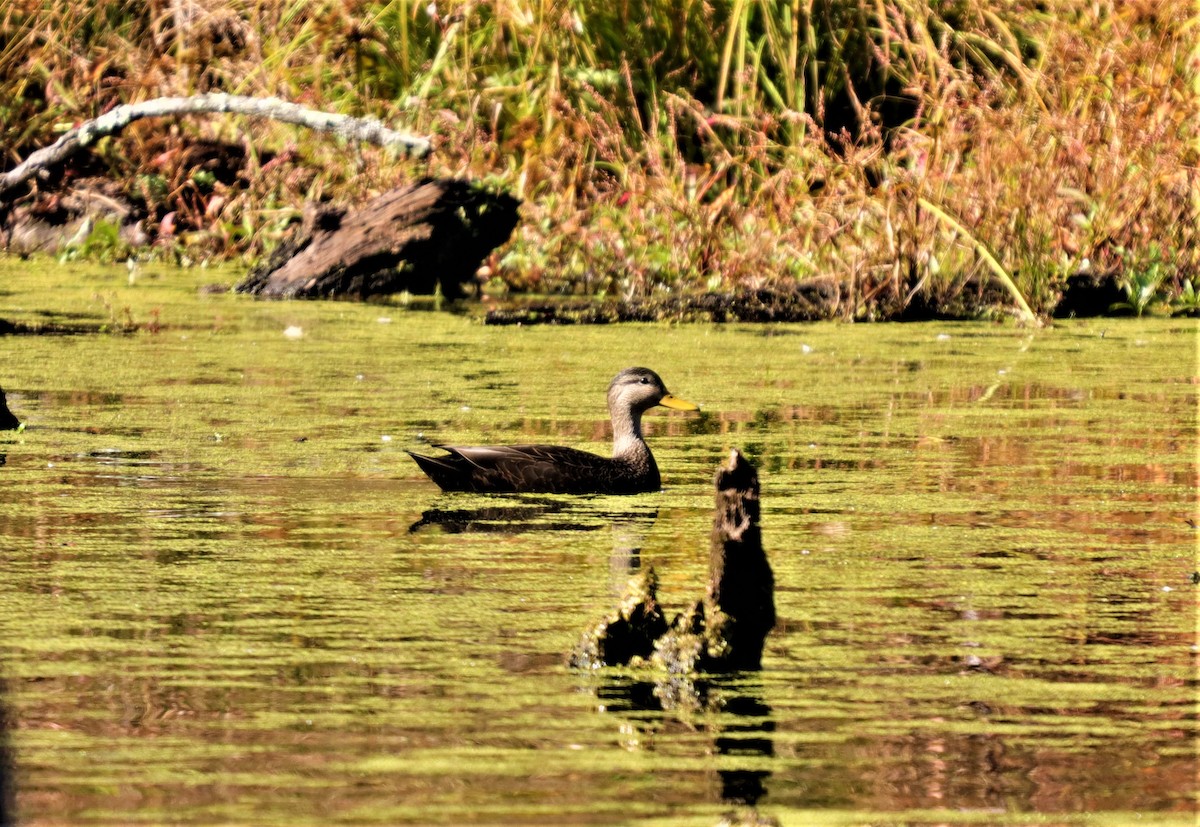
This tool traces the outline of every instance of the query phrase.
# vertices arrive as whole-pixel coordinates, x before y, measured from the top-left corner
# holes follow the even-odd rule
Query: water
[[[108,334],[0,337],[0,381],[27,430],[0,436],[1,669],[19,816],[27,824],[508,824],[707,825],[750,806],[785,825],[1018,824],[1194,825],[1197,802],[1196,657],[1197,324],[1192,320],[1080,321],[1034,332],[1003,324],[485,328],[467,319],[390,304],[264,303],[195,289],[234,274],[156,269],[60,268],[0,260],[0,318],[16,323],[107,326]],[[760,673],[719,677],[695,687],[702,703],[662,708],[651,672],[625,670],[580,675],[563,664],[584,627],[606,613],[631,565],[654,565],[667,607],[677,610],[703,590],[714,470],[734,445],[761,468],[764,540],[776,572],[778,617]],[[655,368],[675,394],[702,404],[702,416],[658,410],[647,424],[666,490],[633,498],[440,495],[402,451],[430,442],[554,442],[605,451],[604,387],[617,369],[636,363]]]

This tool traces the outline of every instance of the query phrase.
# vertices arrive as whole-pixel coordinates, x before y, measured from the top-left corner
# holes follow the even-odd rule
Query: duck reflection
[[[619,593],[627,581],[630,573],[640,568],[642,547],[658,516],[658,509],[652,506],[613,511],[593,509],[587,499],[539,498],[518,497],[473,508],[432,508],[424,511],[419,519],[409,526],[409,534],[435,528],[446,533],[489,533],[520,534],[538,531],[569,531],[586,532],[603,530],[607,524],[612,533],[611,567],[614,591]]]
[[[0,388],[0,431],[7,430],[16,430],[20,428],[21,424],[14,414],[8,408],[5,394],[2,388]],[[0,451],[0,466],[6,465],[7,461],[7,454]],[[0,825],[8,822],[0,821]]]
[[[446,533],[491,533],[518,534],[541,530],[556,531],[596,531],[600,526],[581,524],[566,517],[552,518],[568,511],[568,501],[549,499],[520,499],[510,503],[492,504],[476,508],[432,508],[423,512],[421,518],[408,527],[409,534],[434,526]]]
[[[641,568],[641,552],[647,538],[658,517],[658,508],[648,509],[610,515],[612,538],[612,551],[610,556],[611,592],[619,597],[625,589],[631,574]]]

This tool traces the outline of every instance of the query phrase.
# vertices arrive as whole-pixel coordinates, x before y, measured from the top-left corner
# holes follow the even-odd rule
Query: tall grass
[[[1038,311],[1050,307],[1067,276],[1084,269],[1130,273],[1156,262],[1168,293],[1200,278],[1197,47],[1196,11],[1184,0],[1121,3],[891,0],[455,0],[195,2],[14,2],[0,10],[0,140],[5,165],[54,138],[56,128],[127,100],[213,90],[278,95],[312,106],[380,117],[436,136],[434,159],[423,167],[362,147],[339,147],[283,127],[216,120],[144,125],[101,147],[101,159],[157,217],[175,209],[185,230],[179,242],[201,250],[257,255],[272,244],[306,198],[356,198],[426,172],[477,177],[525,198],[524,223],[491,269],[513,289],[640,296],[664,290],[776,286],[804,278],[831,278],[841,287],[847,317],[891,312],[918,294],[949,302],[968,284],[994,278]],[[238,179],[221,183],[197,174],[197,155],[184,151],[202,138],[244,145],[248,160]]]

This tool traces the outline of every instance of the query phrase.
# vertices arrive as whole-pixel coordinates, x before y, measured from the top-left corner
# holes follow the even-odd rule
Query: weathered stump
[[[720,469],[716,476],[716,505],[711,543],[710,578],[705,604],[707,609],[723,614],[725,618],[722,633],[727,645],[726,654],[719,665],[724,669],[759,669],[765,638],[776,622],[774,602],[774,576],[761,543],[759,485],[756,469],[736,450],[732,450],[728,465]]]
[[[235,290],[264,296],[309,298],[332,297],[362,298],[399,292],[432,293],[439,284],[443,295],[455,299],[463,294],[463,285],[470,281],[486,256],[510,236],[517,223],[519,201],[507,195],[490,193],[462,180],[426,180],[410,186],[390,190],[352,212],[330,207],[318,208],[308,214],[298,235],[278,248],[266,264],[254,270]]]
[[[590,668],[605,665],[624,665],[636,660],[650,660],[674,675],[759,669],[765,640],[776,619],[773,596],[774,576],[761,543],[759,489],[756,469],[736,450],[732,450],[729,462],[716,475],[716,504],[711,542],[709,582],[706,594],[668,625],[663,621],[657,598],[657,577],[651,568],[632,577],[617,610],[585,633],[570,660],[573,666]]]
[[[110,240],[134,247],[146,244],[151,240],[143,226],[144,213],[122,193],[118,183],[96,176],[88,176],[65,181],[58,177],[41,182],[35,197],[18,203],[0,203],[0,245],[6,252],[23,256],[39,252],[54,254],[76,245],[86,246],[90,237],[97,227],[106,225],[116,228],[117,236]]]

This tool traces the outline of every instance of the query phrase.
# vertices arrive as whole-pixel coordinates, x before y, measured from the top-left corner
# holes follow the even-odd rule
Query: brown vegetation
[[[1185,301],[1200,277],[1197,59],[1193,5],[1183,2],[929,3],[741,0],[518,3],[436,2],[199,3],[192,0],[58,4],[16,0],[0,13],[0,167],[9,168],[68,126],[132,100],[215,91],[282,97],[313,108],[373,117],[435,138],[431,160],[420,162],[271,125],[221,118],[139,124],[62,172],[67,179],[99,174],[120,179],[158,248],[168,254],[261,256],[279,242],[306,202],[352,203],[425,175],[477,178],[524,201],[516,238],[481,271],[492,288],[644,299],[671,292],[759,290],[824,277],[839,285],[842,318],[889,316],[915,299],[937,306],[955,301],[969,284],[1010,279],[1036,312],[1048,312],[1073,274],[1114,273],[1138,311],[1163,298]],[[48,198],[47,181],[25,199]],[[128,252],[114,232],[112,256]]]

